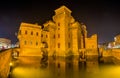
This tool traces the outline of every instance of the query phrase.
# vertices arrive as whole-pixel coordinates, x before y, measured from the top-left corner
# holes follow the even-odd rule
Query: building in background
[[[25,55],[32,55],[30,54],[36,55],[40,55],[35,52],[33,52],[32,50],[36,51],[38,48],[38,52],[40,49],[44,49],[42,51],[48,50],[47,51],[49,56],[55,55],[60,56],[66,56],[70,54],[78,55],[80,49],[97,49],[97,35],[92,36],[91,38],[87,38],[87,33],[86,26],[80,22],[76,21],[71,14],[73,12],[65,6],[61,6],[61,7],[55,10],[55,14],[52,18],[52,20],[50,20],[43,24],[43,30],[40,25],[25,23],[21,23],[18,35],[19,43],[20,43],[20,47],[21,51],[25,51],[22,53]],[[28,51],[28,53],[26,54],[26,51]],[[44,44],[44,48],[43,46]],[[29,48],[30,50],[28,50]],[[30,52],[31,50],[32,52]]]
[[[120,34],[114,37],[114,41],[113,42],[109,42],[108,47],[109,48],[120,48]]]
[[[113,48],[120,48],[120,34],[114,37],[115,44],[115,47]]]
[[[11,48],[11,40],[6,38],[0,38],[0,50],[2,50],[6,49]]]

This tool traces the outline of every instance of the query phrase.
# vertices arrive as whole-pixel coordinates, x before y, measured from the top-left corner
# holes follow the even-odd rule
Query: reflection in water
[[[82,61],[77,57],[70,57],[64,58],[60,57],[56,57],[56,59],[53,57],[42,57],[44,58],[36,57],[19,57],[18,60],[13,60],[14,64],[14,65],[11,70],[10,78],[120,78],[120,66],[115,64],[111,61],[106,61],[112,57],[106,59],[105,61],[100,62],[98,61],[98,57],[94,56],[87,56],[86,61]]]
[[[48,62],[48,57],[44,56],[46,57],[42,57],[40,63],[41,66],[39,67],[43,68],[47,68],[48,64],[47,60]]]

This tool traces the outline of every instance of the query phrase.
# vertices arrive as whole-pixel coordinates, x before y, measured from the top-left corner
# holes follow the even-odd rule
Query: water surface
[[[76,57],[70,57],[66,58],[60,57],[55,58],[55,57],[48,57],[43,58],[39,57],[20,57],[17,59],[13,59],[12,64],[13,62],[13,67],[12,65],[11,70],[10,77],[8,78],[120,78],[120,65],[115,62],[117,60],[113,60],[113,57],[104,58],[103,60],[98,59],[98,57],[94,56],[90,56],[86,58],[84,62],[84,60],[80,60],[80,58]]]

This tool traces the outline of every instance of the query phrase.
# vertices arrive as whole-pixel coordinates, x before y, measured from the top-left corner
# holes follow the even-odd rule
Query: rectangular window
[[[32,30],[31,35],[33,35],[33,31]]]
[[[60,23],[58,23],[58,26],[60,26]]]
[[[60,48],[60,43],[58,43],[58,48]]]
[[[41,34],[41,37],[43,37],[43,34]]]
[[[25,34],[27,34],[27,31],[25,31]]]
[[[60,34],[58,34],[58,38],[60,38]]]
[[[55,33],[53,37],[55,40]]]
[[[24,42],[25,46],[27,43],[25,40]]]
[[[68,43],[68,48],[70,48],[70,43]]]
[[[36,36],[38,36],[38,32],[36,32]]]
[[[70,35],[69,33],[69,37],[70,39]]]
[[[36,47],[38,44],[38,42],[36,42]]]

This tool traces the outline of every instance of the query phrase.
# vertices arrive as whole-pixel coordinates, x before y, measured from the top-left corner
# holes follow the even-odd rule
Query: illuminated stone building
[[[105,47],[112,48],[115,46],[115,42],[113,41],[114,42],[109,42],[107,46]]]
[[[120,34],[114,37],[115,43],[115,45],[120,47]]]
[[[82,27],[79,27],[82,25],[76,21],[75,20],[71,15],[71,12],[67,7],[63,6],[55,10],[55,15],[53,17],[53,21],[49,21],[44,24],[44,29],[42,30],[46,30],[46,33],[43,33],[44,37],[45,35],[47,36],[48,34],[48,38],[47,39],[49,40],[46,40],[48,44],[48,51],[50,51],[49,54],[50,55],[54,54],[55,52],[55,54],[64,56],[69,52],[74,51],[74,54],[78,54],[78,49],[82,48],[81,44],[83,44],[79,41],[81,41],[82,33],[81,34]]]
[[[34,55],[33,56],[35,55],[36,57],[38,54],[38,56],[42,54],[40,54],[41,48],[40,50],[41,46],[41,37],[40,39],[41,35],[41,26],[40,26],[36,24],[22,23],[21,23],[18,34],[18,36],[20,47],[20,53],[21,51],[20,55],[24,56],[28,55],[27,56],[31,55],[30,56]]]
[[[11,48],[11,40],[9,39],[4,38],[0,38],[0,51],[2,49],[6,49]]]
[[[108,47],[109,48],[120,48],[120,34],[114,37],[114,41],[113,42],[109,42]]]
[[[23,51],[23,47],[26,48],[36,48],[41,49],[43,43],[47,45],[44,47],[48,52],[49,57],[50,56],[54,55],[61,56],[66,56],[70,54],[78,55],[79,53],[79,49],[83,49],[88,48],[88,49],[95,48],[93,49],[97,48],[97,35],[92,36],[91,38],[87,39],[87,33],[86,26],[84,24],[80,23],[74,19],[71,15],[72,11],[65,6],[61,6],[61,7],[55,10],[55,14],[52,18],[52,20],[50,20],[43,24],[43,29],[41,29],[41,27],[37,25],[33,24],[22,23],[20,27],[19,32],[18,38],[20,42],[20,49],[21,47]],[[32,31],[35,34],[31,35]],[[38,37],[36,34],[38,31]],[[92,42],[92,45],[89,45],[91,44]],[[27,31],[27,35],[26,33]],[[89,44],[87,44],[88,42]]]
[[[97,49],[98,48],[97,44],[98,46],[97,41],[97,34],[92,35],[90,38],[85,38],[85,48],[88,49]]]

